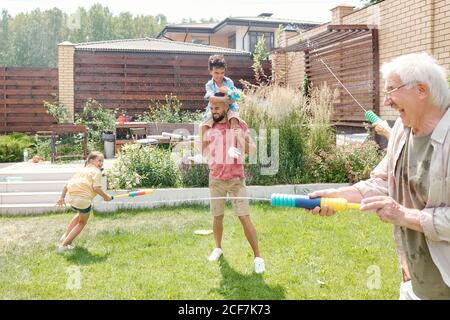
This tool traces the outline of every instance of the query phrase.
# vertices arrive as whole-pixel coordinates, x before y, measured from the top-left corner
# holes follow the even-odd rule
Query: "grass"
[[[210,229],[212,220],[207,207],[189,206],[93,215],[82,235],[74,241],[76,248],[72,253],[56,254],[56,243],[73,214],[48,215],[35,217],[0,217],[0,299],[374,299],[397,299],[400,277],[391,226],[382,223],[373,215],[350,211],[326,218],[314,216],[300,209],[274,208],[264,204],[252,204],[252,219],[257,229],[261,252],[266,261],[266,274],[258,275],[253,272],[253,257],[238,220],[228,207],[224,221],[224,258],[217,262],[208,262],[206,258],[214,246],[212,235],[193,235],[196,229]],[[374,265],[380,270],[381,284],[379,288],[369,288],[374,275],[371,271]]]

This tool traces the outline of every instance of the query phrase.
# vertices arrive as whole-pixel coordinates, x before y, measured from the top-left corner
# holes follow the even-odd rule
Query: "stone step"
[[[62,164],[54,164],[47,162],[39,163],[35,164],[27,162],[16,163],[2,168],[0,168],[0,182],[10,182],[33,181],[48,181],[57,180],[55,181],[67,180],[75,173],[84,167],[84,163],[82,160],[77,162]],[[104,163],[104,170],[110,169],[113,166],[115,159],[106,159]]]
[[[38,171],[12,171],[4,172],[0,171],[0,182],[11,182],[34,181],[43,181],[41,180],[52,181],[54,180],[58,181],[63,180],[67,180],[78,170],[40,170]]]
[[[0,215],[34,215],[46,213],[52,213],[63,212],[67,209],[56,208],[54,203],[35,203],[31,204],[0,204]]]
[[[51,203],[55,204],[61,195],[61,191],[57,192],[20,192],[0,193],[0,204],[6,205],[9,204],[24,204],[47,203]]]
[[[32,181],[10,182],[0,182],[0,193],[21,192],[57,192],[57,191],[61,192],[64,186],[67,182],[67,180],[55,180],[51,181]]]

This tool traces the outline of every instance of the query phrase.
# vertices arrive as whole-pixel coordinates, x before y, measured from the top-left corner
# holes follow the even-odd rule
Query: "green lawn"
[[[223,242],[224,258],[217,262],[208,262],[206,258],[214,246],[213,235],[194,235],[196,229],[211,229],[212,220],[208,207],[189,206],[93,215],[85,230],[75,242],[76,248],[73,253],[56,254],[56,245],[73,213],[32,217],[0,217],[0,299],[397,299],[400,278],[391,225],[382,223],[373,215],[350,211],[326,218],[314,216],[300,209],[286,208],[274,208],[264,204],[252,204],[252,219],[257,229],[261,252],[266,261],[266,273],[261,276],[253,273],[253,258],[239,221],[233,216],[231,208],[227,208]],[[371,286],[378,269],[381,280],[378,287]]]

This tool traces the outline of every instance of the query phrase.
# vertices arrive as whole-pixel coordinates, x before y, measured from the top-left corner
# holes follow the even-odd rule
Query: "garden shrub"
[[[149,146],[144,146],[137,144],[125,144],[113,166],[107,173],[108,187],[111,189],[130,189],[148,187],[175,187],[179,185],[179,171],[171,157],[170,151]]]
[[[103,133],[112,133],[115,131],[116,117],[116,111],[109,109],[103,107],[100,103],[93,99],[88,99],[84,106],[81,114],[77,114],[76,117],[75,124],[86,125],[88,134],[88,151],[103,151],[104,145],[102,137]]]
[[[308,133],[306,100],[298,90],[273,85],[269,86],[263,86],[251,89],[247,92],[244,100],[240,105],[242,118],[246,121],[250,128],[255,129],[259,134],[262,128],[267,130],[267,148],[271,151],[271,133],[273,129],[278,130],[279,134],[279,163],[278,172],[273,176],[269,177],[265,177],[259,172],[263,164],[258,161],[259,165],[247,165],[249,184],[254,184],[258,182],[271,182],[275,184],[299,183],[303,181],[305,176],[306,148]]]
[[[182,104],[179,99],[175,96],[171,94],[165,96],[165,102],[161,102],[156,100],[152,100],[149,107],[149,110],[138,116],[138,121],[149,122],[172,123],[188,123],[199,122],[202,118],[202,111],[193,111],[181,110]]]
[[[33,147],[34,141],[33,137],[20,133],[14,133],[9,135],[0,136],[0,162],[19,162],[23,161],[23,152],[26,147],[29,153],[29,158],[33,157],[31,148]]]
[[[179,167],[181,178],[181,182],[184,187],[208,187],[209,179],[209,169],[207,164],[196,164],[184,163],[182,162]]]
[[[329,151],[323,151],[318,154],[311,157],[309,168],[311,182],[322,183],[354,183],[369,178],[371,170],[380,162],[383,154],[378,151],[378,145],[373,141],[367,141],[362,144],[355,142],[338,146]]]

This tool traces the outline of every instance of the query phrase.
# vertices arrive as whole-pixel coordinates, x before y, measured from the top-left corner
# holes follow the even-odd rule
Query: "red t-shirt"
[[[229,180],[236,177],[243,178],[245,177],[244,168],[244,151],[239,145],[233,145],[233,130],[231,130],[228,122],[224,123],[214,123],[211,129],[207,131],[206,138],[209,143],[208,148],[208,152],[210,176],[217,179],[225,180]],[[237,147],[241,153],[241,156],[237,159],[230,157],[228,153],[230,147]],[[248,136],[248,126],[242,121],[240,121],[240,126],[245,137]]]

